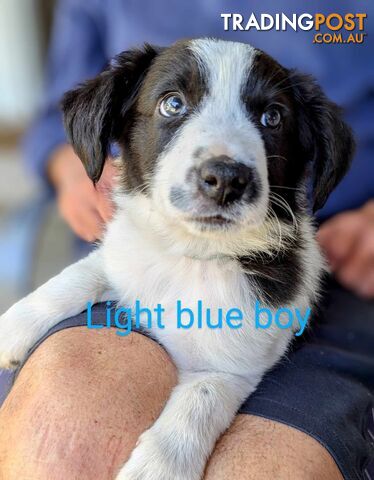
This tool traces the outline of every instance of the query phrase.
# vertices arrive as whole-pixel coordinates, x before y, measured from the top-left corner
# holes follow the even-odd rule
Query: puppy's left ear
[[[297,120],[297,126],[301,143],[306,149],[306,154],[312,162],[313,180],[313,212],[322,208],[330,194],[348,171],[355,149],[355,144],[352,131],[342,118],[342,111],[337,105],[328,99],[312,77],[291,71],[290,78],[299,112]]]
[[[126,115],[134,103],[141,84],[153,60],[162,49],[145,44],[143,48],[126,51],[118,55],[107,69],[97,76],[65,94],[61,103],[63,112],[65,129],[69,140],[84,166],[88,175],[95,184],[101,176],[111,141],[116,141],[120,136],[124,127]]]

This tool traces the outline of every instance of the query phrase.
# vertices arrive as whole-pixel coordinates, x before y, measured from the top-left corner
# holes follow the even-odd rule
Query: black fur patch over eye
[[[171,122],[166,126],[161,123],[160,115],[155,115],[158,100],[164,92],[181,92],[192,108],[197,105],[205,90],[205,81],[200,74],[197,64],[187,46],[189,42],[179,42],[169,48],[163,48],[146,45],[141,49],[136,49],[124,52],[117,56],[109,68],[95,78],[84,83],[66,94],[62,101],[65,126],[69,140],[77,154],[81,159],[90,178],[96,183],[100,178],[111,142],[117,142],[121,147],[124,159],[123,166],[123,185],[126,190],[136,189],[145,184],[154,168],[157,159],[186,117],[187,110],[183,108],[182,115],[170,115]],[[175,101],[173,109],[178,109]]]
[[[330,194],[348,170],[354,151],[354,142],[352,132],[343,120],[340,109],[332,102],[328,100],[313,78],[284,68],[263,52],[258,51],[252,66],[250,75],[244,93],[244,100],[251,118],[259,120],[268,160],[268,170],[272,207],[279,217],[291,220],[291,216],[286,211],[288,207],[295,212],[304,207],[300,195],[297,199],[297,190],[305,189],[306,177],[312,173],[313,177],[313,193],[312,204],[314,212],[321,208]],[[271,108],[282,104],[282,110],[278,113]]]

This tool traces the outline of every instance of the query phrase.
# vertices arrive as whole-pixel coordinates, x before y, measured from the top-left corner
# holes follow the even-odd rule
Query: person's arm
[[[57,196],[61,214],[76,234],[88,241],[92,241],[100,237],[102,225],[110,217],[111,207],[108,197],[100,188],[96,190],[89,180],[78,158],[66,141],[59,104],[63,93],[78,83],[97,74],[105,65],[107,61],[104,50],[103,25],[103,18],[95,5],[81,0],[60,0],[57,6],[48,59],[45,98],[40,113],[24,139],[24,156],[27,168],[55,189]],[[108,185],[113,168],[107,168],[104,183]]]
[[[104,225],[108,222],[112,215],[113,207],[110,197],[115,175],[115,168],[109,158],[106,163],[100,180],[95,187],[88,177],[82,163],[73,150],[71,146],[66,144],[57,148],[51,155],[47,169],[48,176],[56,191],[58,207],[61,215],[78,236],[88,242],[92,242],[101,237]]]

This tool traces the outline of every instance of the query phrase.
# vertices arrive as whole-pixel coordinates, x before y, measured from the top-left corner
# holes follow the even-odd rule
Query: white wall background
[[[0,125],[8,127],[21,127],[30,120],[39,102],[42,84],[42,64],[41,47],[36,0],[0,0]]]

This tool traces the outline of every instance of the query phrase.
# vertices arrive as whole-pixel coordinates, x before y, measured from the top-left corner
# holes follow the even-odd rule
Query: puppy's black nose
[[[212,199],[220,206],[225,206],[241,199],[249,184],[253,179],[253,173],[251,168],[241,163],[236,162],[232,159],[226,156],[220,156],[209,160],[203,163],[198,170],[198,185],[201,192],[208,197]]]

